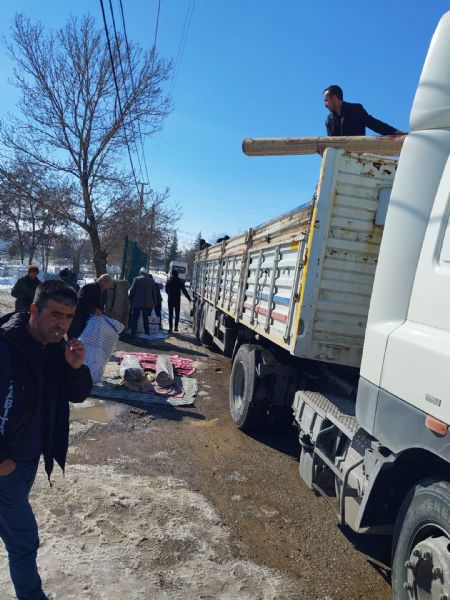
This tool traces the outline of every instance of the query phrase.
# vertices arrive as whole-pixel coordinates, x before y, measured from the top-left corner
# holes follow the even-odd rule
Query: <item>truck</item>
[[[351,152],[351,144],[324,150],[319,181],[311,202],[266,223],[197,253],[193,271],[193,330],[202,343],[215,345],[232,360],[229,388],[230,412],[235,425],[244,431],[297,423],[299,442],[299,474],[306,484],[333,504],[340,522],[359,532],[392,536],[392,589],[394,600],[449,600],[450,589],[450,291],[450,11],[443,16],[435,32],[424,65],[410,115],[410,132],[405,136],[399,159],[376,153]],[[301,153],[295,139],[244,141],[248,154]]]
[[[168,275],[172,274],[172,270],[176,270],[178,272],[179,278],[185,280],[187,276],[188,272],[188,265],[186,261],[178,260],[174,260],[170,262]]]

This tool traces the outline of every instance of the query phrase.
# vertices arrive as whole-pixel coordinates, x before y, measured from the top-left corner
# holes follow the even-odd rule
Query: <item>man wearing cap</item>
[[[139,272],[139,276],[135,278],[129,291],[129,298],[132,312],[131,325],[131,335],[135,338],[137,331],[137,326],[140,315],[142,311],[142,314],[145,334],[149,335],[149,315],[156,303],[156,292],[154,280],[149,275],[145,268],[142,267]]]
[[[40,283],[39,278],[38,280],[39,268],[33,264],[28,267],[28,274],[18,279],[11,291],[11,295],[16,298],[15,305],[15,311],[17,312],[25,310],[29,310],[30,306],[33,301],[34,295],[37,287]]]

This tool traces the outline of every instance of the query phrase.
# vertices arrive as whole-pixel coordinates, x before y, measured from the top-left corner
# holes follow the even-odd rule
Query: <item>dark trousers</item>
[[[145,333],[149,336],[149,315],[150,309],[144,307],[132,308],[131,334],[135,337],[137,330],[138,320],[142,310],[144,329]]]
[[[172,331],[173,317],[175,311],[175,328],[177,331],[178,327],[180,312],[180,302],[178,302],[174,303],[169,301],[168,303],[169,325],[169,331]]]
[[[0,535],[5,545],[8,554],[10,574],[18,600],[48,600],[41,587],[41,580],[37,568],[36,560],[39,541],[37,524],[28,497],[36,475],[39,459],[18,463],[14,471],[6,476],[0,476]]]
[[[158,304],[156,304],[154,308],[156,316],[159,318],[159,328],[161,331],[162,327],[162,306],[159,302]]]

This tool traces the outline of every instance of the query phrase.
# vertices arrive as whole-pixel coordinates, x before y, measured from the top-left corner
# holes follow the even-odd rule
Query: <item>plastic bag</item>
[[[104,369],[113,351],[123,327],[122,323],[104,315],[97,316],[93,315],[88,321],[84,329],[79,338],[84,343],[86,355],[84,363],[90,369],[92,380],[94,384],[98,383],[102,381]]]
[[[153,308],[152,310],[149,319],[149,333],[151,334],[160,332],[159,331],[160,318],[156,315],[156,313],[154,309]]]

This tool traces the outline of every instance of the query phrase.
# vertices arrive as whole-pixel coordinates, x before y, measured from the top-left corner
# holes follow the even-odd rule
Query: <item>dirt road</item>
[[[364,551],[376,551],[377,558],[385,558],[380,540],[365,540],[336,528],[336,517],[328,505],[304,486],[298,475],[296,428],[281,435],[250,437],[236,430],[227,412],[229,360],[195,344],[185,319],[178,334],[167,341],[162,352],[179,354],[196,360],[199,391],[195,407],[171,408],[154,406],[135,408],[118,403],[90,400],[72,413],[71,442],[66,478],[56,472],[52,489],[41,472],[31,495],[40,528],[42,546],[39,552],[40,569],[50,598],[59,600],[248,599],[386,600],[391,597],[390,588],[379,569],[372,565]],[[3,549],[0,553],[0,585],[2,600],[14,599],[7,573],[7,563]],[[120,342],[120,349],[137,349]]]

